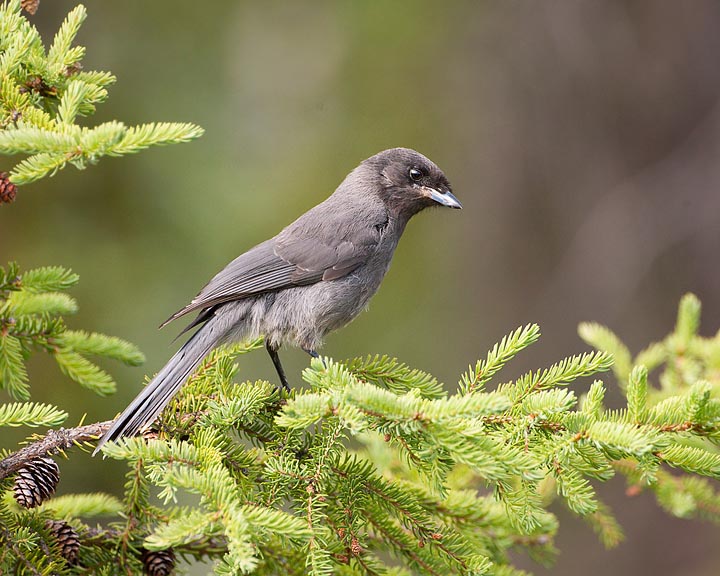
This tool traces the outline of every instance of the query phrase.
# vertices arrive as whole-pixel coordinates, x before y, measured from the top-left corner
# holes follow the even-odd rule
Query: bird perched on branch
[[[231,262],[211,280],[189,304],[171,316],[164,324],[191,312],[200,312],[185,330],[198,329],[119,416],[98,443],[95,454],[105,442],[134,434],[153,421],[178,391],[201,361],[213,348],[226,343],[262,337],[284,388],[290,388],[278,354],[279,346],[286,344],[300,347],[313,357],[326,334],[347,324],[361,312],[378,288],[390,265],[395,248],[410,218],[429,206],[461,207],[442,171],[424,155],[410,149],[394,148],[379,153],[364,161],[348,175],[331,196],[301,216],[276,236],[252,248]]]

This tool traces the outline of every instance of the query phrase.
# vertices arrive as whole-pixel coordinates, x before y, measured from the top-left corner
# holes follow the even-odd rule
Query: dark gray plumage
[[[395,249],[409,219],[424,208],[434,205],[461,208],[443,172],[426,157],[410,149],[396,148],[381,152],[363,162],[350,173],[330,197],[301,216],[276,236],[242,254],[216,275],[188,305],[173,315],[163,325],[190,312],[199,311],[199,315],[185,330],[201,326],[122,413],[99,442],[95,454],[106,441],[133,435],[156,418],[208,352],[220,344],[263,336],[283,386],[289,388],[277,352],[282,343],[298,346],[313,356],[327,333],[345,325],[364,309],[388,270]]]

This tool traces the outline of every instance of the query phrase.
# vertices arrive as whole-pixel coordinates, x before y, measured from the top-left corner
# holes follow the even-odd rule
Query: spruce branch
[[[205,537],[188,542],[182,546],[180,552],[184,555],[192,556],[197,559],[221,556],[227,552],[227,541],[221,537]],[[114,553],[117,547],[118,540],[124,536],[121,530],[110,528],[89,527],[80,534],[82,544],[91,547],[100,547]]]
[[[125,340],[96,333],[67,330],[64,316],[74,314],[77,310],[77,302],[64,291],[78,283],[78,277],[70,271],[59,267],[47,267],[21,272],[16,264],[9,264],[6,269],[0,267],[0,388],[5,388],[15,398],[27,401],[30,392],[25,364],[28,358],[34,351],[43,350],[54,357],[61,371],[77,383],[102,395],[110,393],[116,388],[112,377],[85,357],[89,355],[112,358],[130,365],[137,365],[144,361],[144,357],[136,347]]]
[[[381,355],[338,362],[330,358],[314,360],[302,374],[307,386],[282,395],[266,381],[236,383],[238,357],[263,345],[258,341],[217,349],[206,358],[148,434],[105,445],[104,454],[129,465],[123,502],[98,495],[65,496],[43,502],[38,514],[66,524],[53,524],[66,552],[72,552],[77,533],[81,566],[99,572],[138,571],[143,565],[165,570],[173,558],[210,558],[217,574],[328,574],[332,573],[519,574],[508,559],[511,552],[524,552],[538,562],[549,563],[557,553],[553,543],[559,522],[547,507],[556,498],[590,525],[607,547],[619,544],[623,532],[597,492],[599,484],[619,474],[628,480],[628,497],[648,489],[671,515],[720,521],[719,462],[720,410],[717,363],[720,338],[699,335],[698,305],[690,303],[680,313],[685,318],[662,343],[660,375],[634,364],[622,385],[627,405],[618,411],[605,408],[605,384],[595,379],[579,397],[566,385],[610,368],[610,350],[572,356],[513,381],[494,384],[512,349],[533,338],[537,329],[520,328],[495,346],[478,366],[467,373],[459,391],[445,390],[432,376]],[[48,433],[0,462],[0,482],[37,457],[91,442],[111,424],[107,422]],[[118,341],[66,330],[54,343],[75,347],[75,353],[99,353],[130,361],[134,355]],[[7,509],[0,499],[0,526],[31,525],[28,541],[38,546],[45,529],[26,512]],[[5,547],[0,567],[32,566],[44,571],[48,561],[33,555],[30,546]],[[26,289],[22,273],[10,267],[0,273],[0,286],[5,299]],[[87,526],[82,517],[108,513],[116,518],[104,529]],[[61,546],[46,544],[51,563],[62,561]],[[178,505],[181,494],[192,494],[192,505]],[[44,409],[27,407],[40,421]],[[617,350],[620,344],[608,338],[600,340]],[[58,287],[43,279],[41,291]],[[158,494],[161,504],[151,505],[151,494]],[[9,407],[2,414],[22,409]]]
[[[462,376],[459,386],[462,393],[471,393],[477,390],[482,390],[485,384],[490,381],[493,375],[503,368],[505,364],[522,350],[536,341],[540,336],[540,327],[535,324],[530,324],[504,337],[501,341],[494,346],[484,361],[478,361],[475,367],[469,367],[468,371]]]
[[[32,461],[43,456],[65,451],[74,446],[81,446],[85,443],[98,439],[111,425],[113,421],[104,421],[67,429],[50,430],[41,438],[21,449],[0,460],[0,480],[12,475]]]
[[[23,5],[20,0],[7,0],[0,7],[0,154],[28,156],[12,168],[7,184],[0,176],[0,202],[11,202],[16,194],[15,185],[26,184],[55,173],[70,164],[81,170],[105,156],[120,156],[140,151],[152,146],[187,142],[202,135],[203,129],[193,124],[160,122],[131,127],[114,120],[92,127],[77,125],[77,118],[93,114],[97,105],[108,98],[107,86],[115,82],[115,77],[107,72],[81,72],[81,62],[86,48],[73,45],[79,29],[87,15],[85,7],[80,4],[69,13],[57,32],[49,49],[45,51],[39,34],[21,12]]]
[[[31,402],[25,403],[17,403],[0,404],[0,427],[5,426],[13,427],[20,426],[40,427],[41,426],[54,426],[63,422],[67,417],[67,413],[51,405]]]

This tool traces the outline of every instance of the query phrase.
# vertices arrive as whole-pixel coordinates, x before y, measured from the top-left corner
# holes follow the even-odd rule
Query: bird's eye
[[[422,171],[416,168],[411,168],[409,171],[409,175],[412,180],[416,182],[420,180],[421,179],[423,175]]]

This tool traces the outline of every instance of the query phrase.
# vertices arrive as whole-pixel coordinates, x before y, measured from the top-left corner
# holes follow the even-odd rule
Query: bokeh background
[[[714,0],[683,2],[624,1],[308,2],[186,2],[125,0],[91,4],[79,41],[88,48],[84,69],[109,69],[119,80],[90,123],[117,118],[131,124],[157,120],[197,122],[207,130],[202,140],[121,159],[107,159],[82,173],[68,168],[55,177],[21,189],[14,205],[0,208],[0,262],[16,258],[24,268],[59,263],[79,272],[82,283],[73,291],[82,309],[71,325],[117,335],[137,343],[149,357],[144,368],[108,366],[120,383],[117,395],[101,400],[65,379],[46,358],[34,359],[30,367],[35,397],[71,409],[71,421],[110,418],[136,394],[145,373],[153,373],[170,357],[175,328],[157,332],[156,326],[191,297],[228,260],[272,234],[328,195],[358,161],[384,148],[408,145],[426,154],[444,169],[466,209],[426,212],[411,223],[396,254],[394,264],[369,312],[329,339],[323,352],[338,358],[387,352],[450,383],[504,334],[522,324],[538,321],[545,336],[506,371],[507,378],[586,349],[575,333],[578,322],[591,319],[611,326],[635,352],[672,329],[679,296],[693,290],[704,302],[704,333],[720,328],[720,155],[720,4]],[[654,506],[651,496],[627,497],[619,480],[601,488],[627,530],[626,542],[607,553],[586,525],[560,510],[559,561],[549,570],[518,559],[538,575],[711,575],[720,571],[720,530],[712,525],[669,518]],[[63,466],[64,489],[121,491],[124,469],[108,461],[76,455]],[[74,1],[43,2],[34,21],[49,41]],[[243,359],[241,378],[275,378],[269,359],[259,352]],[[296,382],[308,359],[302,352],[286,351],[283,361]]]

